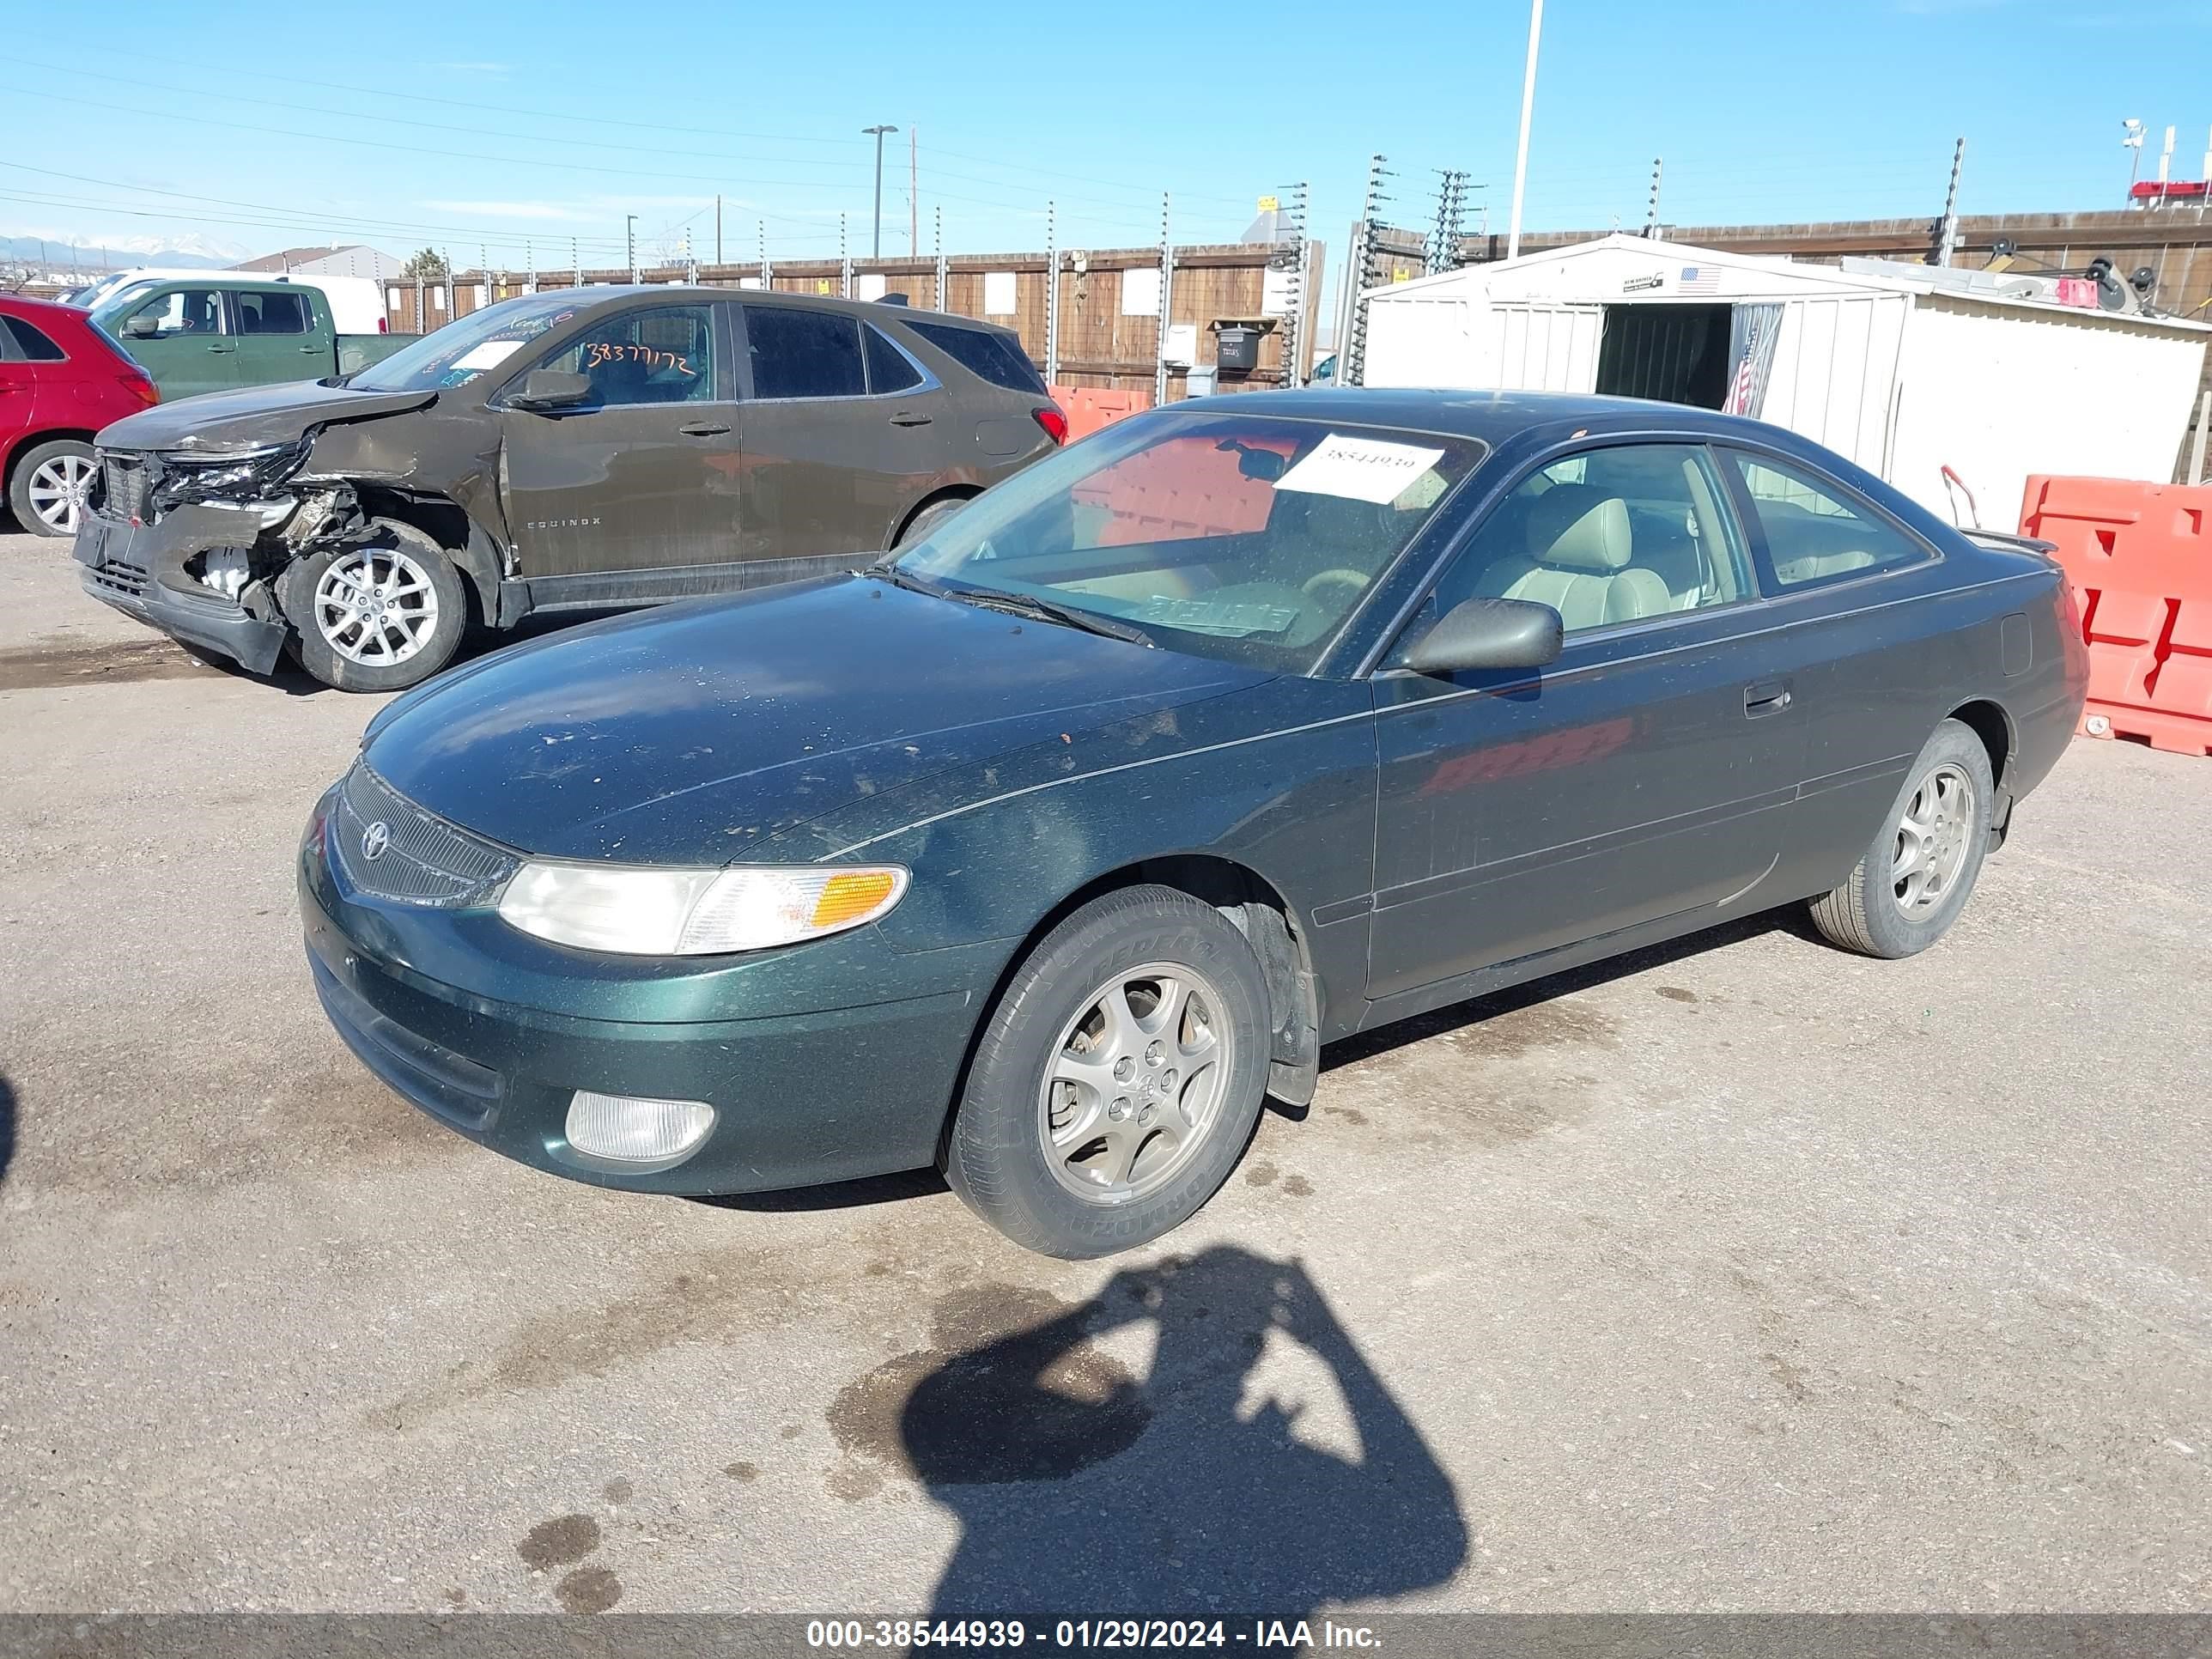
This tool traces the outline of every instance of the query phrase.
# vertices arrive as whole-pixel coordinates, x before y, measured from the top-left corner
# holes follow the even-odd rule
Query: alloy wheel
[[[1219,1122],[1234,1061],[1233,1036],[1219,994],[1206,978],[1182,963],[1152,963],[1118,973],[1089,995],[1050,1053],[1039,1103],[1037,1129],[1046,1163],[1064,1188],[1091,1204],[1117,1205],[1139,1200],[1161,1189],[1185,1169]]]
[[[1979,817],[1973,780],[1959,766],[1947,763],[1936,768],[1919,781],[1906,805],[1897,828],[1891,871],[1891,890],[1899,911],[1910,920],[1921,921],[1953,893],[1966,866]]]
[[[96,473],[95,464],[89,457],[69,453],[52,457],[32,471],[27,493],[33,511],[43,523],[58,532],[73,535],[81,521]]]
[[[403,663],[419,653],[436,633],[439,618],[439,601],[429,574],[404,550],[386,546],[352,550],[332,561],[316,583],[313,612],[321,636],[343,657],[366,666],[380,667]]]

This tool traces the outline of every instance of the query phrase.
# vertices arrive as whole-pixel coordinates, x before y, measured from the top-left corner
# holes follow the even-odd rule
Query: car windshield
[[[108,289],[103,294],[96,290],[88,293],[86,301],[92,320],[111,333],[115,331],[112,325],[138,300],[160,283],[161,279],[140,279]]]
[[[1446,495],[1487,453],[1480,442],[1448,436],[1264,415],[1163,411],[1128,418],[998,485],[896,561],[900,574],[957,592],[977,590],[1076,609],[1134,627],[1164,647],[1290,672],[1308,672],[1361,598],[1426,525]]]
[[[533,340],[576,315],[587,301],[571,289],[508,299],[448,324],[350,378],[346,383],[351,389],[383,392],[430,391],[460,386],[494,368]]]

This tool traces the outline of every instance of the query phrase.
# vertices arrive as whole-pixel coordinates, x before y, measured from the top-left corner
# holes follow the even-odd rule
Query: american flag
[[[1685,294],[1717,294],[1718,272],[1716,269],[1689,266],[1681,269],[1678,283],[1679,291]]]

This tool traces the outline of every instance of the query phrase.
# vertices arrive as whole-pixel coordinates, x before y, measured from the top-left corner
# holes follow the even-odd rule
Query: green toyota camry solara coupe
[[[608,1186],[693,1195],[808,1185],[934,1165],[979,1215],[1026,1247],[1067,1257],[1101,1255],[1156,1238],[1202,1206],[1243,1154],[1266,1098],[1306,1104],[1333,1039],[1765,908],[1805,902],[1830,939],[1880,957],[1920,951],[1951,926],[2023,796],[2063,751],[2082,702],[2086,662],[2065,580],[2036,544],[1961,534],[1839,457],[1759,423],[1650,403],[1528,395],[1304,392],[1203,399],[1127,419],[1004,482],[893,558],[857,554],[850,574],[630,616],[489,655],[392,702],[308,823],[297,866],[312,975],[329,1018],[372,1072],[458,1133],[541,1170]]]

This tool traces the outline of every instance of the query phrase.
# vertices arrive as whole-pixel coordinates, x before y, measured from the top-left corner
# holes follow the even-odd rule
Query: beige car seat
[[[1521,599],[1547,605],[1559,611],[1567,629],[1575,630],[1665,615],[1674,608],[1674,596],[1662,578],[1650,569],[1629,568],[1633,550],[1629,512],[1626,501],[1583,485],[1561,484],[1536,497],[1525,517],[1528,557],[1501,559],[1483,574],[1475,588],[1477,597]]]

